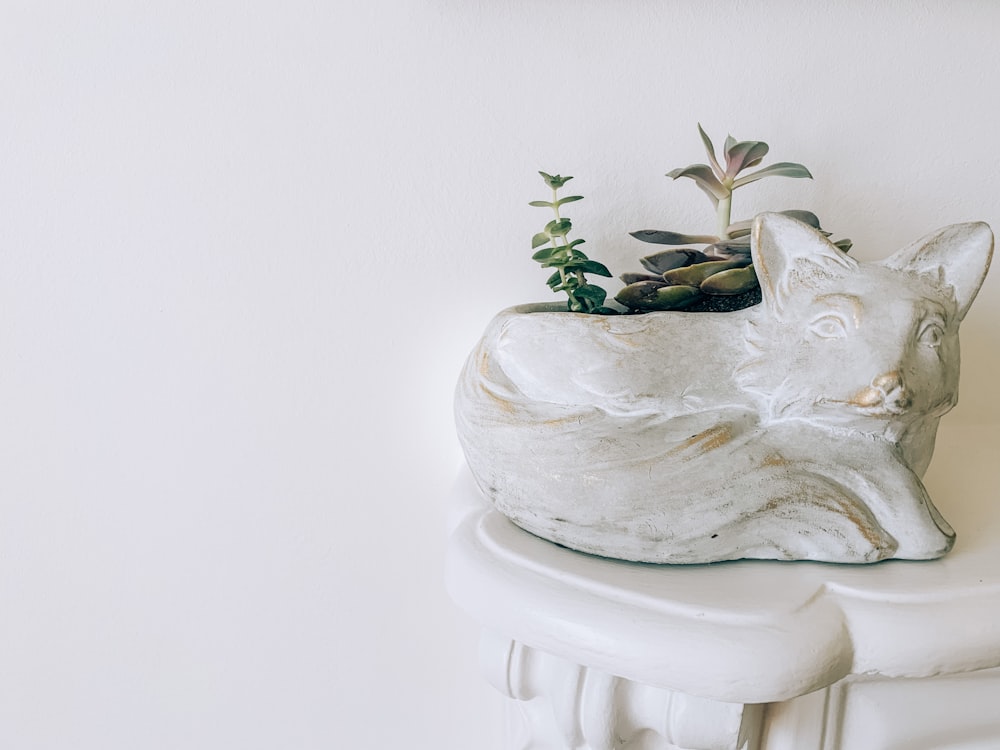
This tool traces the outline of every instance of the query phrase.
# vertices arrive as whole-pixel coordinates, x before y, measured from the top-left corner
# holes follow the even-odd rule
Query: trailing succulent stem
[[[731,222],[732,196],[736,189],[766,177],[781,176],[796,178],[812,178],[810,172],[800,163],[780,162],[742,176],[742,172],[761,163],[770,149],[766,143],[758,141],[737,141],[728,135],[724,148],[725,166],[717,159],[713,142],[699,124],[698,128],[710,164],[696,164],[673,170],[666,175],[672,178],[686,177],[693,180],[712,202],[716,210],[716,235],[692,235],[663,230],[639,230],[630,235],[644,242],[674,247],[639,259],[648,273],[628,273],[620,276],[626,285],[614,299],[634,311],[677,309],[700,310],[734,310],[760,302],[760,291],[750,254],[751,221]],[[787,210],[780,212],[812,226],[827,236],[814,213],[800,210]],[[846,239],[833,243],[845,253],[852,243]],[[679,247],[684,245],[698,245],[703,247]]]
[[[588,282],[585,275],[589,273],[611,278],[611,273],[603,264],[589,259],[578,247],[586,241],[582,239],[569,240],[568,236],[572,228],[571,220],[561,216],[560,207],[568,203],[581,200],[583,196],[573,195],[559,198],[558,192],[572,177],[539,173],[551,190],[551,200],[531,201],[530,206],[551,208],[555,217],[546,224],[544,229],[532,237],[532,249],[541,248],[531,256],[545,268],[556,269],[546,282],[553,292],[566,292],[568,310],[575,312],[615,314],[616,310],[603,306],[608,294],[604,289]]]

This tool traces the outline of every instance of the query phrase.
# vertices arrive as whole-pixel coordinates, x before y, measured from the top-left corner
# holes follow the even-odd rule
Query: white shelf
[[[927,562],[890,561],[864,566],[752,561],[692,566],[645,565],[604,559],[561,548],[519,529],[488,505],[468,474],[461,476],[454,491],[455,524],[450,543],[447,586],[456,602],[489,630],[521,646],[575,665],[665,691],[731,704],[782,703],[856,675],[900,679],[922,678],[1000,667],[1000,505],[993,500],[1000,482],[1000,463],[994,459],[996,430],[983,427],[945,431],[927,485],[960,538],[953,551],[943,559]]]

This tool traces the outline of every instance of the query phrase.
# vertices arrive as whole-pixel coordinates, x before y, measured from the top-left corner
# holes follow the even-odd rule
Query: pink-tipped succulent
[[[695,164],[668,172],[670,178],[688,177],[708,196],[716,209],[717,230],[715,235],[695,235],[663,230],[640,230],[630,234],[643,242],[672,246],[666,250],[644,257],[640,261],[648,273],[627,273],[620,276],[626,285],[614,299],[634,311],[679,309],[712,311],[738,309],[760,302],[760,292],[750,255],[750,220],[731,223],[732,194],[738,188],[766,177],[776,176],[811,178],[810,172],[800,163],[780,162],[742,176],[742,172],[760,164],[769,151],[768,145],[760,141],[737,141],[729,135],[724,145],[725,167],[717,160],[714,144],[699,124],[698,129],[709,158],[709,164]],[[823,231],[816,215],[808,211],[789,210],[781,212]],[[846,252],[851,246],[850,240],[843,239],[833,243]]]

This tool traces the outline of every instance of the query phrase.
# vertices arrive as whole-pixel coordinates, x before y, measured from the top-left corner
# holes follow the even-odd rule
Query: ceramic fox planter
[[[930,461],[939,418],[957,403],[959,364],[958,327],[985,277],[994,244],[990,228],[981,222],[945,227],[878,263],[857,263],[807,225],[777,214],[763,214],[753,224],[752,254],[764,297],[760,305],[730,313],[663,312],[613,317],[557,312],[550,306],[526,306],[503,311],[493,321],[463,370],[456,397],[457,429],[470,467],[482,490],[500,511],[529,532],[575,549],[620,559],[664,563],[700,563],[743,558],[798,559],[862,563],[889,558],[932,559],[948,552],[955,533],[934,507],[920,480]]]

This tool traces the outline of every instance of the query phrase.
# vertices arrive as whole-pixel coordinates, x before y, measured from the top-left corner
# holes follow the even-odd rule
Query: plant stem
[[[717,236],[722,240],[728,239],[728,235],[727,231],[731,221],[732,191],[726,197],[719,200],[717,208]]]
[[[558,189],[554,187],[552,189],[552,206],[556,222],[561,221],[561,218],[558,206]],[[565,271],[563,267],[558,267],[561,283],[565,285],[567,278]],[[552,240],[553,247],[560,247],[555,237],[554,236]],[[568,244],[567,238],[563,235],[563,247]],[[573,297],[571,293],[567,291],[568,294]]]

